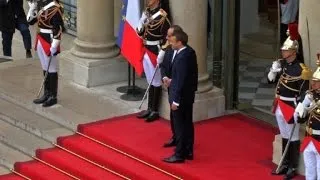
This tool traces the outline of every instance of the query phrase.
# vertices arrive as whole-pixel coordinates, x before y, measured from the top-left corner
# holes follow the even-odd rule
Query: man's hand
[[[171,83],[171,79],[167,78],[169,77],[164,77],[163,80],[164,85],[167,89],[169,87]]]
[[[173,103],[171,105],[171,110],[175,111],[176,110],[178,109],[178,106]]]

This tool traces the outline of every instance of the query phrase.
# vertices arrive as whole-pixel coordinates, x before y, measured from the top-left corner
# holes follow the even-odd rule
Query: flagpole
[[[126,93],[129,91],[127,90],[131,88],[131,66],[129,62],[128,63],[128,85],[126,86],[121,86],[116,89],[118,92],[122,93]]]
[[[122,1],[121,20],[119,27],[119,31],[118,35],[119,39],[117,43],[120,48],[122,53],[121,53],[124,57],[128,58],[128,84],[127,86],[117,87],[117,91],[124,94],[120,96],[120,98],[127,101],[140,101],[143,97],[144,89],[140,88],[135,85],[135,73],[134,64],[132,67],[129,62],[137,62],[140,56],[142,57],[142,50],[140,51],[139,47],[134,50],[126,50],[135,46],[138,46],[142,44],[141,38],[134,38],[139,35],[134,32],[134,33],[126,28],[124,28],[125,24],[129,25],[133,30],[137,29],[141,16],[140,0],[128,0],[126,1]],[[130,41],[130,43],[121,43],[124,41]],[[133,73],[132,76],[134,77],[131,77],[131,72]],[[131,79],[133,84],[131,86]],[[125,50],[123,52],[123,49],[127,49]],[[133,63],[136,64],[138,63]]]
[[[135,85],[135,73],[136,73],[133,67],[132,68],[132,86],[128,86],[126,93],[120,96],[120,97],[122,100],[131,101],[141,101],[143,97],[145,89],[143,89]],[[130,68],[129,75],[130,83],[131,81],[131,65]]]

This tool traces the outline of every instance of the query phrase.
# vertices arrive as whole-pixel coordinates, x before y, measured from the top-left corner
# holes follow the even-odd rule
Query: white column
[[[307,65],[314,70],[316,69],[316,58],[317,60],[316,54],[320,52],[320,37],[319,33],[320,25],[319,18],[320,14],[319,7],[320,9],[320,4],[318,0],[307,0],[309,1],[300,0],[299,17],[299,32],[302,39],[304,60],[305,60],[306,65]]]
[[[61,56],[60,69],[60,73],[63,78],[69,79],[78,84],[88,87],[102,85],[119,81],[125,80],[127,75],[124,73],[118,73],[124,70],[126,66],[125,61],[120,61],[118,56],[119,54],[119,49],[115,46],[114,25],[114,0],[96,0],[92,1],[84,0],[77,0],[77,37],[74,41],[74,47],[69,51],[63,52]]]
[[[225,107],[225,99],[222,90],[212,86],[212,82],[209,81],[209,76],[207,70],[207,12],[208,4],[207,0],[171,0],[170,3],[171,11],[173,19],[173,24],[180,25],[189,36],[189,45],[194,48],[197,54],[198,70],[199,75],[198,84],[198,89],[194,106],[194,121],[204,120],[213,117],[219,116],[224,113]],[[165,118],[169,118],[169,110],[167,98],[167,93],[163,93],[163,97],[160,114]]]

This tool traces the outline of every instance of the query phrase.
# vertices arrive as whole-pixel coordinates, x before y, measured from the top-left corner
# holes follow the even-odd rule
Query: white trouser
[[[147,53],[145,53],[143,59],[143,66],[146,77],[148,83],[149,85],[151,81],[154,74],[156,68],[155,68],[150,59]],[[160,68],[159,68],[156,73],[151,85],[158,87],[162,85],[161,77]]]
[[[317,150],[313,143],[314,142],[310,142],[305,149],[303,153],[305,168],[305,172],[306,180],[320,180],[320,155]]]
[[[43,70],[46,71],[47,71],[47,70],[49,63],[50,57],[46,55],[46,54],[44,50],[40,41],[41,40],[38,40],[37,45],[37,51],[42,67]],[[56,56],[52,56],[51,62],[49,68],[49,72],[52,73],[58,72],[57,71],[57,58]]]
[[[293,127],[293,124],[288,124],[284,118],[284,117],[282,113],[279,105],[278,104],[275,113],[275,114],[279,128],[282,138],[289,139],[291,131]],[[300,124],[296,124],[296,126],[293,135],[291,139],[291,141],[296,141],[300,140],[299,135]]]

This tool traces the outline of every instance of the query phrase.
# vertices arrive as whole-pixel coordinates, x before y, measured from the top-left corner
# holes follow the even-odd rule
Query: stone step
[[[17,127],[5,121],[0,118],[0,141],[15,149],[20,151],[30,156],[34,156],[35,154],[35,150],[40,148],[41,149],[49,148],[53,146],[52,143],[49,142],[36,136]],[[19,159],[17,160],[21,161],[23,160]]]
[[[8,173],[12,172],[7,168],[3,166],[0,165],[0,175],[10,174]]]
[[[28,110],[24,108],[14,104],[2,98],[0,98],[1,103],[0,106],[0,118],[4,121],[25,131],[35,135],[46,140],[50,142],[55,142],[58,136],[65,136],[73,134],[73,131],[70,130],[55,122]]]
[[[21,152],[13,148],[8,145],[1,142],[0,143],[0,162],[1,166],[0,170],[0,174],[7,174],[9,171],[9,169],[13,169],[14,165],[15,162],[19,162],[28,161],[32,160],[32,158]]]
[[[139,101],[135,102],[131,102],[125,101],[120,98],[122,94],[116,91],[116,88],[127,84],[123,82],[111,85],[99,87],[91,88],[90,89],[82,87],[60,78],[59,83],[58,104],[49,108],[44,108],[40,105],[36,105],[32,103],[40,87],[43,77],[41,74],[39,62],[28,60],[20,60],[0,66],[0,97],[8,101],[18,105],[47,118],[72,130],[76,130],[78,124],[81,124],[117,116],[138,112]],[[137,85],[139,85],[137,80]]]

